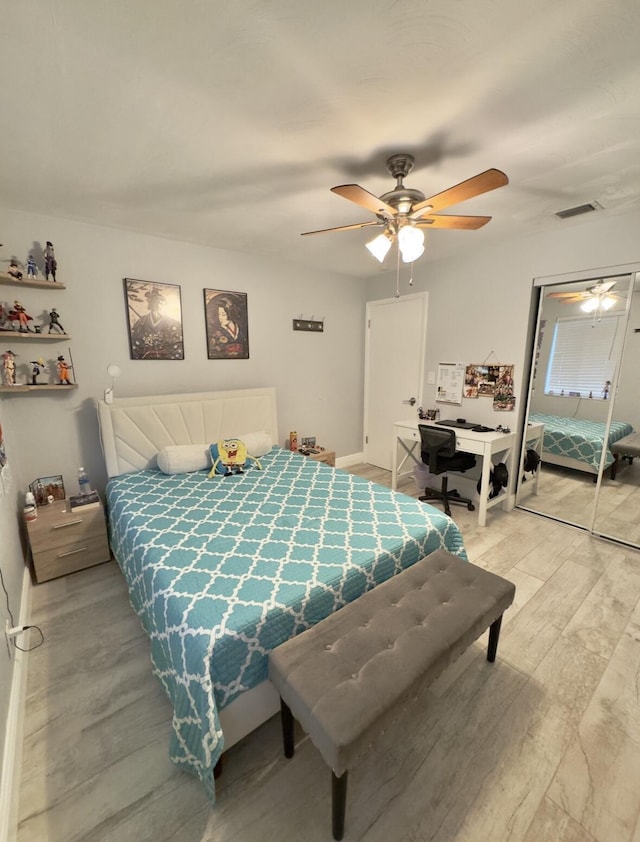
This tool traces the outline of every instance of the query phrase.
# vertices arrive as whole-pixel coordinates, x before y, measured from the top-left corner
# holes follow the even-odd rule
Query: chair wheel
[[[475,507],[473,503],[469,503],[467,507],[469,511],[474,511],[475,509]]]

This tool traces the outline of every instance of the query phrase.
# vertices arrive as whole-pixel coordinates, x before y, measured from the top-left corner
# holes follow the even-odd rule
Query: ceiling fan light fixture
[[[398,234],[398,244],[402,257],[403,262],[410,263],[418,259],[424,252],[424,235],[423,231],[410,225],[404,225],[400,230]]]
[[[607,295],[602,298],[601,305],[602,310],[609,310],[614,306],[615,302],[614,298],[608,295]]]
[[[598,299],[595,296],[586,300],[581,304],[581,308],[584,312],[589,313],[593,312],[598,309],[599,303]]]
[[[381,263],[382,263],[391,247],[392,243],[391,239],[386,233],[382,233],[366,244],[366,247],[373,256]]]

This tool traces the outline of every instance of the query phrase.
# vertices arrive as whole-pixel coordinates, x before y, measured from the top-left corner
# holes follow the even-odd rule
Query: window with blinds
[[[552,395],[591,397],[595,399],[607,399],[610,390],[607,381],[612,381],[616,357],[615,348],[621,316],[617,314],[606,314],[595,320],[593,316],[560,318],[556,321],[545,385],[545,394]]]

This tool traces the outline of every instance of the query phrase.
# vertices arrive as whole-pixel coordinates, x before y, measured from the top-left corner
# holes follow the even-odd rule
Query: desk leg
[[[399,439],[395,434],[393,437],[392,456],[391,485],[392,490],[397,490],[398,457],[398,449]]]
[[[486,453],[482,457],[482,468],[479,505],[478,512],[478,524],[483,527],[486,526],[487,509],[490,481],[490,473],[492,465],[492,460],[490,454]]]
[[[518,486],[518,477],[516,473],[515,467],[517,463],[516,456],[516,446],[512,445],[505,461],[509,475],[509,480],[506,492],[506,498],[502,506],[503,510],[508,511],[512,511],[515,506],[515,500],[516,490]]]

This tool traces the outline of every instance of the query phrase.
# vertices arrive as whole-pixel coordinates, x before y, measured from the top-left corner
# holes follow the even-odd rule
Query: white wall
[[[498,424],[520,425],[525,408],[528,385],[525,374],[530,352],[528,337],[533,278],[600,267],[640,262],[640,247],[637,233],[640,226],[640,212],[623,217],[597,216],[589,221],[571,220],[559,221],[554,229],[507,242],[489,244],[461,253],[457,258],[435,262],[418,262],[415,267],[413,292],[427,290],[430,296],[426,354],[426,372],[435,371],[438,362],[482,362],[492,354],[490,361],[515,364],[514,378],[517,401],[515,413],[494,412],[489,398],[464,399],[461,408],[435,403],[435,386],[425,382],[423,402],[425,406],[439,406],[443,415],[477,420],[494,427]],[[395,274],[372,278],[367,289],[367,300],[389,297],[395,288]],[[483,232],[432,232],[433,239],[439,234],[462,237],[475,236]],[[407,294],[411,289],[401,282],[401,294]]]
[[[302,435],[316,435],[318,442],[342,455],[361,451],[362,386],[365,282],[233,252],[217,250],[106,228],[5,210],[2,217],[3,258],[15,255],[24,261],[33,241],[53,241],[58,261],[58,278],[68,289],[54,292],[0,286],[0,294],[7,302],[17,296],[34,317],[56,306],[65,329],[72,335],[71,349],[78,391],[2,396],[3,412],[10,414],[16,434],[12,445],[20,452],[21,472],[18,481],[22,488],[37,477],[62,473],[69,491],[74,494],[78,464],[84,466],[96,487],[103,487],[106,477],[99,445],[95,403],[110,383],[106,365],[117,362],[122,372],[116,384],[116,397],[274,385],[277,391],[281,445],[292,428]],[[133,361],[129,359],[123,277],[177,284],[181,286],[185,361]],[[248,293],[250,360],[207,360],[203,296],[204,287]],[[42,354],[52,361],[59,352],[67,355],[67,346],[20,342],[12,349],[20,354],[18,371],[25,379],[32,353]],[[325,318],[324,334],[293,332],[292,319],[299,316]]]
[[[14,622],[18,623],[20,616],[20,602],[24,568],[23,551],[19,526],[23,502],[23,498],[14,479],[20,469],[17,449],[10,443],[14,440],[13,430],[4,410],[4,404],[0,404],[0,421],[5,442],[8,461],[0,477],[0,567]],[[0,588],[0,768],[5,746],[5,730],[13,673],[14,660],[9,655],[5,642],[4,632],[6,620],[10,619],[7,607],[7,599]]]

